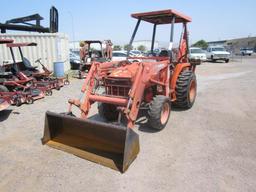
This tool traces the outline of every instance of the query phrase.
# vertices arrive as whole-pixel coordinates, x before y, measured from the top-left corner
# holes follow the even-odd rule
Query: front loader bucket
[[[129,166],[136,157],[139,151],[139,137],[134,131],[129,128],[101,122],[81,119],[68,115],[54,113],[46,111],[44,134],[42,139],[42,143],[47,145],[73,154],[80,157],[103,165],[122,172],[125,172]]]

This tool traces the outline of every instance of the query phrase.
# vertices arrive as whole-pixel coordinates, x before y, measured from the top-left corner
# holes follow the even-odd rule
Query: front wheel
[[[169,119],[170,114],[171,110],[171,105],[170,100],[168,97],[161,95],[157,95],[157,96],[153,98],[153,100],[150,105],[148,115],[149,115],[148,122],[151,128],[159,130],[162,130],[166,125]]]
[[[22,99],[20,97],[16,97],[14,100],[15,105],[18,107],[22,105]]]
[[[46,90],[45,95],[47,96],[51,96],[52,94],[52,90],[50,89],[48,90]]]
[[[33,97],[29,96],[26,98],[26,103],[29,104],[33,104],[34,100]]]

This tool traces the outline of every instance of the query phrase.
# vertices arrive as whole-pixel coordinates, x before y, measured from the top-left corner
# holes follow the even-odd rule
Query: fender
[[[175,92],[176,84],[177,80],[180,73],[186,68],[190,68],[191,66],[191,64],[189,63],[181,63],[177,64],[173,73],[173,75],[171,79],[171,90],[174,90]]]

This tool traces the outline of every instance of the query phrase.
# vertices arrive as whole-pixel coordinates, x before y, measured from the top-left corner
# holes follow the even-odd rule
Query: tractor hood
[[[133,79],[135,76],[139,65],[137,64],[139,63],[132,63],[132,64],[117,68],[118,69],[113,70],[109,76],[107,77],[116,78],[120,78]]]

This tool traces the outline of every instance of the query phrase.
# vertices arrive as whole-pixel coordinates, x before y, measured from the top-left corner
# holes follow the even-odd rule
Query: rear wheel
[[[7,87],[3,85],[0,85],[0,92],[9,92],[9,91]]]
[[[114,121],[118,119],[118,115],[119,113],[115,105],[104,103],[98,103],[98,109],[99,115],[109,121]]]
[[[148,115],[149,115],[148,122],[150,126],[154,129],[161,130],[165,127],[169,119],[170,114],[171,110],[171,105],[170,100],[168,97],[160,95],[157,95],[157,96],[153,98],[153,100],[150,105]]]
[[[192,107],[195,101],[197,92],[197,85],[196,76],[193,71],[182,71],[179,76],[177,80],[176,87],[176,97],[175,106],[179,107],[180,108],[188,109]]]

